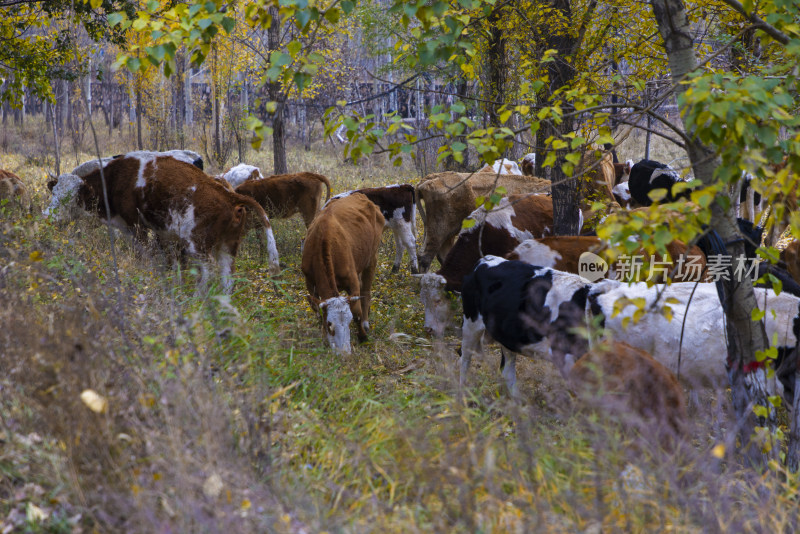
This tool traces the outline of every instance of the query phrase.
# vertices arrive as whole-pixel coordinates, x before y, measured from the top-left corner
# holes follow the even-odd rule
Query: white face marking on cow
[[[52,196],[51,201],[47,208],[43,211],[43,215],[47,217],[52,217],[58,221],[73,217],[76,213],[78,205],[78,192],[81,186],[84,182],[80,176],[73,174],[64,174],[58,177],[58,180],[52,191]]]
[[[253,172],[257,173],[257,179],[262,179],[264,178],[259,168],[251,165],[240,163],[221,176],[234,187],[237,187],[252,177]]]
[[[137,159],[144,160],[154,159],[160,156],[173,158],[193,165],[198,160],[202,161],[202,157],[198,153],[187,150],[171,150],[162,152],[152,151],[134,151],[126,153],[125,157],[135,158]]]
[[[319,307],[323,310],[323,318],[325,324],[327,339],[334,351],[344,353],[351,353],[350,336],[350,323],[353,317],[348,298],[339,296],[330,298],[322,302]]]
[[[545,300],[545,304],[549,309],[551,313],[550,322],[555,321],[559,314],[559,308],[562,303],[570,301],[575,293],[580,289],[587,285],[585,280],[576,274],[547,269],[542,269],[535,272],[537,276],[545,274],[548,270],[552,272],[552,286],[548,292]]]
[[[451,318],[451,312],[449,299],[445,291],[446,280],[443,276],[433,273],[426,273],[420,277],[420,297],[424,307],[424,328],[435,337],[439,338],[443,336]]]
[[[528,153],[523,157],[521,161],[524,162],[530,162],[531,164],[535,164],[536,158],[536,154],[534,153]]]
[[[234,257],[227,251],[221,249],[217,256],[217,263],[219,265],[223,291],[228,294],[232,292],[233,282],[232,276]]]
[[[166,230],[173,233],[186,243],[188,252],[193,253],[197,252],[194,242],[192,238],[192,233],[196,225],[195,216],[195,209],[193,204],[189,204],[182,209],[170,209],[168,212],[169,221],[166,226]]]
[[[526,240],[516,247],[514,251],[518,256],[521,261],[537,266],[553,268],[562,256],[556,251],[546,245],[535,240]]]

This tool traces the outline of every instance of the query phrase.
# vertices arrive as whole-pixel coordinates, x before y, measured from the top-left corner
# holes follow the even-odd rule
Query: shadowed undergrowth
[[[22,136],[17,151],[3,155],[3,165],[17,172],[32,190],[37,209],[32,216],[0,206],[0,419],[0,522],[13,530],[68,532],[74,529],[135,532],[175,531],[244,532],[391,531],[470,532],[729,531],[784,531],[797,529],[796,478],[744,470],[730,458],[728,413],[707,397],[694,409],[690,443],[669,457],[620,422],[578,408],[549,364],[522,360],[518,367],[526,403],[510,403],[499,385],[498,350],[473,363],[467,404],[455,402],[457,338],[432,345],[422,331],[422,310],[405,263],[399,275],[390,275],[393,247],[390,233],[385,233],[374,289],[370,340],[346,356],[334,356],[327,348],[308,303],[300,270],[300,240],[305,230],[301,220],[273,221],[284,272],[272,280],[253,234],[248,235],[237,260],[235,294],[194,293],[196,273],[166,270],[163,259],[135,252],[127,236],[116,239],[120,282],[113,270],[107,228],[88,217],[66,225],[54,225],[38,216],[47,198],[42,160],[23,155],[30,140]],[[321,145],[311,152],[291,151],[290,169],[320,172],[331,177],[335,193],[352,188],[414,180],[413,172],[373,163],[363,167],[344,166]],[[107,400],[106,410],[94,413],[79,397],[90,388]],[[266,153],[251,161],[269,168]]]

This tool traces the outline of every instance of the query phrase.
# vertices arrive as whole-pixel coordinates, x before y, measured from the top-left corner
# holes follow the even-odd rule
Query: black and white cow
[[[481,352],[481,340],[485,331],[508,351],[529,356],[545,353],[562,369],[568,369],[586,349],[586,341],[575,335],[574,329],[585,325],[587,313],[604,315],[604,327],[616,341],[623,341],[652,355],[655,360],[694,383],[724,384],[727,379],[725,364],[727,353],[724,336],[725,322],[714,283],[677,283],[647,287],[646,283],[625,284],[614,280],[606,280],[590,285],[577,275],[487,256],[464,281],[462,292],[464,319],[462,332],[461,385],[465,382],[468,367],[473,354]],[[760,309],[766,309],[765,324],[768,339],[775,340],[782,362],[796,362],[795,349],[800,332],[800,298],[784,293],[776,296],[772,290],[758,288],[755,294]],[[638,321],[631,320],[637,309],[632,303],[641,300],[647,310],[669,300],[673,318],[654,312],[645,313]],[[506,362],[503,373],[512,396],[517,393],[514,355],[506,353]],[[778,370],[788,398],[793,388],[793,370],[783,377]],[[766,371],[763,366],[757,365],[747,371],[755,373],[754,378],[766,382]],[[622,298],[631,303],[615,313],[614,304]]]
[[[664,202],[672,202],[680,198],[689,198],[690,191],[685,190],[676,194],[672,193],[672,187],[677,183],[683,182],[678,173],[666,164],[650,160],[641,160],[631,168],[628,183],[630,195],[635,202],[642,206],[650,206],[653,202],[649,196],[650,192],[657,189],[666,189],[667,193],[664,198]]]
[[[395,240],[396,254],[392,272],[398,272],[402,259],[403,253],[406,249],[409,255],[412,273],[418,273],[419,269],[416,250],[416,207],[414,186],[407,184],[396,184],[383,187],[358,189],[339,194],[332,197],[329,202],[356,193],[362,193],[379,208],[386,222],[386,226],[392,229]]]

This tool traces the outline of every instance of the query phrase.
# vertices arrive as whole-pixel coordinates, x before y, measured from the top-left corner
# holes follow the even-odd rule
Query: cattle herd
[[[598,369],[606,392],[617,392],[630,411],[657,420],[674,434],[681,434],[686,411],[675,373],[697,382],[723,383],[725,379],[725,324],[717,293],[705,267],[710,245],[689,247],[678,241],[668,244],[669,258],[649,258],[667,265],[655,285],[617,280],[625,267],[618,263],[607,267],[597,279],[587,279],[580,270],[585,254],[601,252],[607,245],[586,227],[582,236],[557,237],[553,235],[553,208],[549,181],[532,176],[536,155],[525,155],[520,165],[504,159],[471,174],[446,172],[429,175],[416,185],[405,184],[348,191],[331,197],[331,182],[324,176],[308,172],[264,177],[258,168],[241,163],[218,177],[205,174],[201,156],[188,150],[162,152],[139,151],[87,162],[47,183],[53,195],[43,215],[60,222],[86,211],[133,235],[139,245],[153,244],[174,262],[199,261],[202,287],[213,267],[219,270],[223,290],[231,291],[234,262],[243,233],[253,227],[266,242],[271,274],[281,270],[270,219],[301,214],[307,230],[301,264],[312,309],[319,315],[324,333],[335,352],[350,352],[350,324],[355,319],[359,342],[368,337],[371,292],[382,231],[388,226],[393,232],[396,251],[392,272],[398,271],[405,250],[420,288],[426,332],[440,339],[452,325],[458,296],[464,313],[461,328],[460,382],[463,387],[471,360],[481,355],[483,342],[495,340],[503,351],[503,373],[510,395],[518,396],[515,367],[516,355],[546,357],[564,376],[573,391],[597,389]],[[610,153],[589,150],[581,160],[580,210],[576,215],[582,221],[592,202],[599,200],[620,210],[651,205],[650,191],[666,188],[664,199],[672,201],[687,197],[686,188],[670,189],[682,178],[667,165],[652,161],[616,163]],[[786,398],[794,394],[793,372],[781,372],[794,360],[800,332],[800,246],[796,240],[784,249],[778,266],[762,264],[758,272],[769,272],[783,282],[784,293],[757,288],[757,304],[764,310],[765,331],[779,355],[777,374]],[[761,229],[753,224],[761,203],[745,178],[734,203],[750,257],[761,242]],[[0,169],[0,199],[8,198],[30,211],[31,201],[20,178]],[[672,266],[693,258],[699,275],[682,277]],[[479,204],[501,185],[507,196],[489,210]],[[600,322],[608,339],[589,339],[577,332]],[[425,225],[420,255],[416,246],[416,210]],[[636,301],[655,311],[639,316]],[[434,258],[439,258],[439,271],[427,272]]]

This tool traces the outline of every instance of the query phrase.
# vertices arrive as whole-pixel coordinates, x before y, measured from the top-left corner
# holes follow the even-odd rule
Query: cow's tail
[[[314,174],[314,176],[322,182],[326,187],[327,191],[325,200],[326,204],[327,202],[330,198],[331,194],[331,185],[329,180],[326,176],[319,174]]]
[[[419,185],[414,187],[413,196],[416,205],[423,223],[423,243],[425,242],[427,235],[427,220],[425,211],[421,201],[421,197],[419,193]]]
[[[267,241],[268,258],[271,274],[276,275],[280,272],[279,257],[275,239],[268,216],[261,205],[254,198],[244,195],[236,194],[238,203],[253,211],[255,218],[260,225],[264,227]]]

